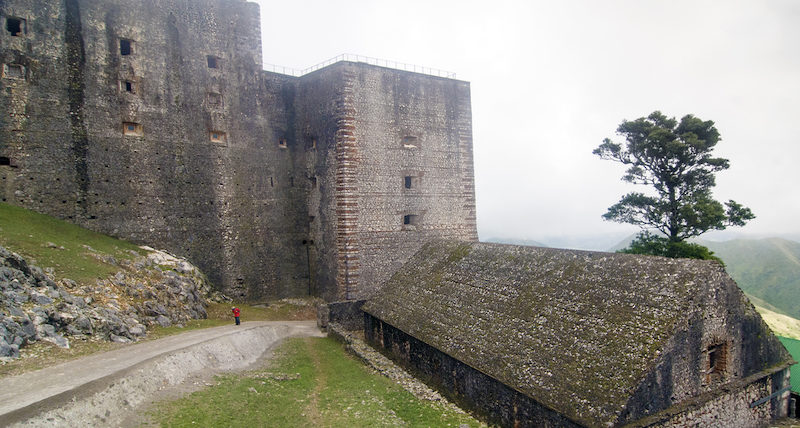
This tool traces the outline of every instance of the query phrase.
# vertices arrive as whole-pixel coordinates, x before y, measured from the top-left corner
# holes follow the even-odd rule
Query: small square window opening
[[[410,214],[403,216],[403,225],[406,226],[412,226],[417,224],[418,220],[418,215]]]
[[[280,148],[284,149],[287,148],[287,142],[285,138],[281,138],[280,140],[279,138],[278,144],[279,148]]]
[[[225,132],[219,131],[210,131],[209,133],[210,141],[212,142],[219,143],[223,144],[227,142],[227,136]]]
[[[20,18],[13,17],[9,17],[6,21],[6,30],[11,36],[18,37],[22,36],[24,34],[25,20]]]
[[[207,101],[209,105],[216,106],[220,106],[222,103],[222,98],[221,94],[214,92],[208,92],[207,95]]]
[[[123,122],[123,134],[127,136],[142,136],[143,134],[142,125],[138,123],[132,122]]]
[[[207,56],[207,62],[208,68],[220,68],[220,58],[219,58],[215,56],[209,56],[211,55]]]
[[[17,64],[6,64],[3,69],[4,73],[3,72],[4,77],[20,79],[24,78],[25,73],[23,65]]]
[[[133,41],[129,39],[120,39],[119,43],[120,47],[120,53],[122,56],[126,56],[134,54],[133,53]]]

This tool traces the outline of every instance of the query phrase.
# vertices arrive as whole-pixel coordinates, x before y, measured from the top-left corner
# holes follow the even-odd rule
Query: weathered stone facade
[[[440,384],[468,406],[484,412],[490,420],[504,425],[555,426],[574,425],[585,426],[685,426],[690,420],[692,426],[759,426],[787,413],[790,356],[723,268],[715,262],[491,244],[442,241],[426,244],[364,305],[367,339]]]
[[[259,6],[239,0],[6,0],[0,4],[0,64],[0,197],[7,202],[59,217],[89,228],[142,243],[155,244],[192,260],[226,293],[249,300],[313,294],[332,299],[363,298],[427,240],[436,237],[476,240],[469,83],[351,62],[340,62],[298,78],[262,71]]]

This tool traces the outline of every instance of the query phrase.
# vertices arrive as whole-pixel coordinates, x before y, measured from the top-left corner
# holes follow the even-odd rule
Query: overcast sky
[[[714,122],[723,137],[715,153],[730,160],[731,169],[718,174],[714,196],[721,201],[732,199],[751,208],[758,217],[745,227],[732,229],[734,233],[758,236],[800,235],[800,168],[800,46],[800,2],[795,0],[709,1],[586,0],[514,1],[310,1],[300,0],[276,2],[261,1],[263,62],[303,69],[342,53],[358,54],[448,70],[471,83],[478,224],[479,238],[506,237],[537,240],[549,245],[603,250],[637,228],[603,221],[601,215],[626,192],[645,189],[619,181],[624,167],[591,154],[606,136],[622,143],[614,131],[623,119],[633,120],[657,110],[679,118],[688,113]]]

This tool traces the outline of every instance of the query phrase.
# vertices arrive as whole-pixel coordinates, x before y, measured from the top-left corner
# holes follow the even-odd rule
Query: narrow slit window
[[[212,142],[219,143],[223,144],[227,142],[227,136],[225,132],[219,131],[210,131],[209,133],[210,141]]]
[[[17,37],[23,36],[25,31],[24,32],[25,26],[25,20],[21,18],[9,17],[6,21],[6,29],[8,33],[12,36]]]
[[[143,132],[142,125],[138,123],[132,122],[123,122],[123,134],[127,136],[142,136]]]
[[[129,39],[120,39],[119,43],[120,49],[120,55],[124,56],[128,56],[133,54],[133,41]]]
[[[708,352],[709,365],[708,369],[710,373],[721,373],[725,371],[727,365],[726,346],[724,345],[715,345],[709,347]]]
[[[404,179],[404,187],[407,189],[411,189],[413,184],[412,177],[410,176],[405,176]]]
[[[207,64],[208,68],[211,68],[216,69],[220,68],[221,62],[219,57],[209,55],[208,57],[207,55]]]
[[[24,78],[25,72],[24,67],[19,64],[6,64],[3,69],[4,73],[4,77],[18,79]]]
[[[407,149],[411,149],[418,148],[419,146],[418,138],[415,136],[404,136],[401,141],[402,147]]]

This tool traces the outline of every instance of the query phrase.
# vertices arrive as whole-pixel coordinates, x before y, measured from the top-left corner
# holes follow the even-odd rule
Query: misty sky
[[[591,154],[605,136],[623,142],[613,131],[623,119],[632,120],[658,110],[678,118],[689,113],[714,122],[723,137],[714,153],[731,161],[731,169],[718,174],[714,196],[721,201],[732,199],[751,208],[757,217],[744,228],[728,229],[738,234],[761,236],[800,235],[799,169],[794,166],[800,159],[800,2],[795,0],[733,1],[593,1],[406,1],[402,2],[305,0],[273,2],[261,1],[263,62],[303,69],[345,52],[449,70],[471,83],[478,225],[480,238],[511,237],[536,240],[553,246],[604,249],[638,228],[603,221],[601,215],[627,191],[646,189],[619,181],[624,167]]]

